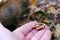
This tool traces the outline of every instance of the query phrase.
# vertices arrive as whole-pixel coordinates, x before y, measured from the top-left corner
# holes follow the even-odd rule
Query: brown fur
[[[26,2],[26,0],[9,0],[2,7],[0,7],[0,20],[2,22],[3,25],[9,29],[10,28],[12,27],[10,27],[8,28],[8,26],[6,26],[11,24],[17,23],[14,25],[17,26],[20,23],[20,24],[23,23],[24,25],[27,22],[28,19],[26,19],[26,22],[24,23],[25,20],[22,21],[22,20],[19,19],[20,16],[23,11],[22,6],[23,5],[23,2]],[[11,17],[11,19],[8,18],[8,19],[5,19],[5,17],[1,16],[6,8],[6,7],[8,7],[9,4],[13,4],[16,5],[18,9],[18,12],[17,15],[14,15],[14,17]],[[9,22],[9,20],[13,20],[12,22]],[[14,20],[17,20],[13,23]],[[14,19],[12,19],[12,18],[14,18]],[[6,20],[8,20],[6,21]],[[13,14],[12,15],[13,15]],[[3,18],[2,17],[3,17]]]

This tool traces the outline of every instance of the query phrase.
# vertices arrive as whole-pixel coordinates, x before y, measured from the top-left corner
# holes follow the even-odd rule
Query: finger
[[[46,30],[46,31],[40,40],[51,40],[51,31],[50,30]]]
[[[33,29],[35,30],[33,30],[29,33],[27,34],[26,39],[27,40],[31,40],[31,38],[39,31],[37,30]]]
[[[37,22],[35,21],[31,21],[33,22],[30,22],[18,28],[14,31],[12,32],[16,33],[14,34],[21,33],[25,35],[30,31],[32,30],[33,25],[37,24]]]
[[[18,40],[13,33],[12,35],[12,32],[11,32],[7,29],[0,23],[0,40]]]
[[[32,40],[39,40],[43,34],[45,30],[41,30],[35,34],[31,39]]]
[[[33,36],[31,40],[50,40],[51,36],[51,34],[50,30],[46,30],[45,32],[45,29],[40,31],[34,36]],[[48,39],[48,37],[49,37],[49,38]]]

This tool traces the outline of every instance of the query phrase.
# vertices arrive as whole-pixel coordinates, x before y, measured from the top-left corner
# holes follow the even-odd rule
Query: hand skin
[[[18,40],[16,36],[10,31],[7,29],[0,23],[0,40]]]
[[[31,21],[33,22],[30,22],[18,28],[12,32],[5,28],[4,27],[0,22],[0,28],[1,26],[0,31],[0,40],[50,40],[51,38],[51,31],[50,30],[45,28],[45,29],[39,31],[35,29],[32,28],[32,26],[33,26],[38,23],[35,21]]]
[[[39,31],[35,29],[33,29],[33,26],[37,24],[39,22],[33,21],[31,22],[30,22],[18,28],[14,31],[13,32],[18,38],[20,40],[50,40],[51,38],[51,32],[47,26],[45,25],[46,26],[45,29]]]

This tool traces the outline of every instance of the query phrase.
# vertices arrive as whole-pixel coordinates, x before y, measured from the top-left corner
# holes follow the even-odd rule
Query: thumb
[[[12,32],[11,32],[7,29],[0,23],[0,40],[18,40],[13,34]]]

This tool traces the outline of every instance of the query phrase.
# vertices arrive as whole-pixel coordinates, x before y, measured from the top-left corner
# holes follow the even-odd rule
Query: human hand
[[[0,40],[18,40],[16,36],[10,31],[7,29],[0,23]]]
[[[39,31],[35,29],[33,29],[33,26],[37,24],[37,22],[35,21],[28,23],[18,28],[14,31],[13,32],[14,35],[20,40],[50,40],[51,36],[51,33],[49,29],[47,29],[39,30]]]

